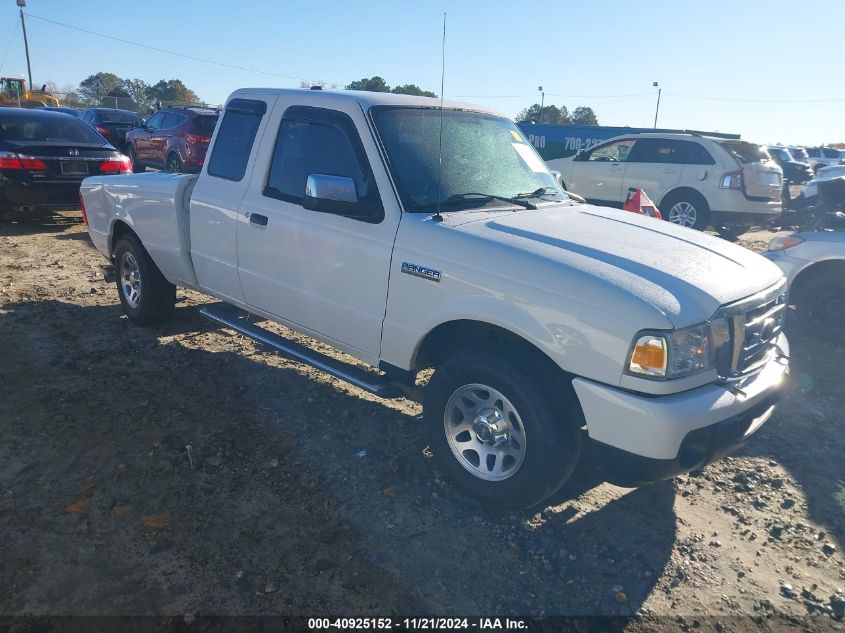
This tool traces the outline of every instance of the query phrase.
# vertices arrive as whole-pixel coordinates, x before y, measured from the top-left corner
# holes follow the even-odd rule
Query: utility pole
[[[539,119],[539,123],[541,123],[542,125],[543,119],[544,97],[544,95],[543,86],[539,86],[537,90],[541,92],[541,107]]]
[[[662,89],[659,86],[659,82],[653,82],[653,87],[658,87],[658,91],[656,108],[654,122],[654,128],[657,129],[657,123],[660,101],[661,93]]]
[[[29,90],[32,91],[34,90],[32,78],[30,59],[29,53],[28,42],[23,9],[26,5],[26,0],[17,0],[16,4],[20,7],[20,16],[22,27],[25,46],[29,83]]]

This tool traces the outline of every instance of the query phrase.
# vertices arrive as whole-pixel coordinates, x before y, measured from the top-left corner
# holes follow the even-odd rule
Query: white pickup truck
[[[174,309],[175,285],[198,290],[220,299],[200,310],[204,316],[382,397],[420,396],[430,445],[440,470],[457,485],[495,507],[526,507],[544,500],[566,482],[587,442],[612,481],[634,486],[701,467],[739,446],[771,416],[788,370],[788,344],[781,330],[786,284],[780,269],[764,258],[718,238],[636,214],[583,204],[568,198],[521,131],[506,117],[469,105],[393,94],[245,88],[230,96],[200,175],[160,173],[85,179],[81,190],[91,238],[98,249],[115,264],[118,295],[128,317],[143,326],[165,320]],[[372,367],[366,371],[290,341],[259,325],[263,320],[280,323],[327,343]],[[425,387],[415,387],[419,371],[435,368]]]

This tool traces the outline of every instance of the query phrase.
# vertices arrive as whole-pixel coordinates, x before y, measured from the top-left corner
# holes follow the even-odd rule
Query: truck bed
[[[110,258],[114,247],[110,240],[114,222],[123,222],[135,232],[168,281],[181,286],[196,287],[197,282],[190,256],[190,242],[189,209],[191,193],[197,180],[198,175],[158,172],[120,176],[90,177],[84,180],[81,187],[81,195],[84,202],[91,238],[98,250]]]

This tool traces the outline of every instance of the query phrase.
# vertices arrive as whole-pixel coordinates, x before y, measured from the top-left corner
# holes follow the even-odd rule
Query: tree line
[[[141,79],[126,79],[109,72],[98,72],[81,81],[76,91],[80,106],[99,106],[114,107],[133,110],[145,114],[155,109],[159,103],[164,105],[177,104],[202,104],[200,98],[179,79],[160,80],[152,85]]]
[[[599,125],[598,120],[592,108],[588,106],[581,106],[577,107],[570,113],[566,106],[562,106],[546,105],[541,108],[540,104],[536,103],[524,109],[517,114],[516,122],[531,121],[536,123],[551,124],[582,125]]]
[[[195,92],[178,79],[160,80],[152,85],[141,79],[128,79],[109,72],[98,72],[82,80],[77,89],[67,85],[61,92],[53,82],[47,82],[47,91],[63,93],[66,105],[87,107],[102,106],[134,110],[142,114],[146,114],[156,109],[158,105],[187,104],[205,104]],[[543,105],[536,103],[518,112],[516,122],[528,121],[550,124],[599,125],[598,119],[590,106],[578,106],[570,112],[566,106]],[[422,89],[417,84],[402,84],[391,87],[380,75],[353,81],[343,87],[348,90],[355,90],[432,97],[437,96],[434,92]],[[307,88],[314,86],[327,87],[323,82],[310,83],[303,82],[300,87]],[[334,89],[340,86],[330,85]]]

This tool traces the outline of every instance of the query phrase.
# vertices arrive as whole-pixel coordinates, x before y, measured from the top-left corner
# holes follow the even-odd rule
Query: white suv
[[[748,226],[765,223],[780,216],[783,171],[771,158],[762,146],[742,140],[717,138],[685,133],[641,133],[617,137],[573,157],[549,161],[549,167],[561,173],[561,181],[565,188],[596,204],[618,207],[625,201],[629,188],[642,188],[657,205],[665,220],[701,230],[712,224],[722,235],[731,236],[740,233]]]
[[[815,171],[830,166],[845,164],[845,156],[842,151],[835,148],[825,147],[818,147],[814,148],[807,148],[806,151],[808,155],[810,164]]]

